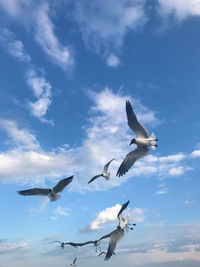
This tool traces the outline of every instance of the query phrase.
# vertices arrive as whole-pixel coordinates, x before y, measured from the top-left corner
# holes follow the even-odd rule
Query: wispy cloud
[[[58,216],[65,216],[65,217],[69,215],[69,208],[65,207],[67,208],[61,208],[63,207],[59,206],[54,210],[54,214]]]
[[[18,253],[20,252],[24,252],[28,250],[28,246],[27,243],[12,243],[5,241],[1,242],[0,243],[0,254],[6,254],[18,252]]]
[[[121,47],[123,43],[124,37],[126,33],[132,31],[136,31],[142,28],[146,22],[145,8],[144,8],[146,0],[123,0],[125,1],[115,0],[106,1],[104,0],[95,0],[92,5],[90,5],[83,1],[76,2],[75,5],[74,15],[74,19],[78,24],[84,41],[87,46],[98,53],[102,53],[102,55],[108,54],[113,50],[117,52]],[[110,60],[112,66],[118,64],[115,57],[115,64],[112,58]]]
[[[27,63],[31,61],[31,59],[30,55],[26,52],[23,44],[20,40],[16,40],[12,32],[5,28],[3,28],[2,30],[1,28],[0,38],[0,42],[5,48],[7,52],[17,60],[23,62]]]
[[[0,0],[0,8],[2,8],[10,18],[15,20],[23,27],[27,27],[31,33],[35,36],[36,41],[50,60],[64,70],[64,71],[69,72],[73,69],[74,61],[71,49],[67,46],[62,44],[59,40],[55,33],[53,24],[49,17],[50,9],[48,1],[33,1],[29,0],[25,1],[14,0],[10,1]],[[19,49],[21,49],[21,45],[22,44],[18,43],[13,44]]]
[[[29,107],[32,115],[38,118],[41,122],[53,124],[52,120],[47,120],[45,117],[47,111],[52,102],[51,93],[51,85],[43,76],[39,76],[32,68],[27,72],[27,83],[32,90],[34,94],[34,95],[37,99],[37,101],[33,102],[29,102]]]

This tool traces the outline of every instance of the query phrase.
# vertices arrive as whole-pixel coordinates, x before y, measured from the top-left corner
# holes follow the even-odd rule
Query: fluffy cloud
[[[7,151],[0,152],[0,159],[3,164],[0,165],[0,179],[6,181],[14,181],[18,180],[25,181],[30,181],[43,183],[45,178],[53,179],[67,175],[75,175],[78,177],[70,184],[69,189],[74,191],[97,190],[105,190],[121,184],[125,182],[132,177],[140,176],[144,177],[156,176],[160,179],[166,179],[172,176],[182,175],[191,169],[184,162],[189,159],[192,160],[192,156],[186,154],[180,153],[163,157],[159,157],[152,154],[137,162],[134,166],[122,179],[114,177],[120,164],[127,153],[130,151],[128,145],[133,135],[126,122],[125,103],[125,99],[130,99],[138,117],[149,129],[157,125],[159,122],[154,111],[150,110],[144,106],[136,99],[132,99],[128,96],[123,96],[119,94],[114,94],[110,89],[107,88],[99,93],[90,92],[89,95],[94,102],[90,112],[89,125],[85,130],[85,136],[80,146],[76,147],[72,147],[65,145],[59,148],[49,151],[44,151],[35,136],[27,129],[20,128],[16,123],[10,120],[2,119],[0,125],[12,140],[12,147]],[[116,158],[110,166],[111,178],[108,183],[103,179],[98,179],[93,183],[88,186],[87,183],[90,177],[94,176],[98,170],[101,171],[103,167],[112,158]],[[36,87],[34,94],[40,96],[44,89]]]

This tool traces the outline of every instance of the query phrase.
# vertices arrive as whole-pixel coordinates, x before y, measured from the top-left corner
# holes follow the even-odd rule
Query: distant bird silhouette
[[[95,175],[88,183],[88,184],[95,180],[96,179],[100,177],[104,177],[107,181],[110,177],[110,173],[108,172],[108,168],[110,164],[114,159],[114,157],[112,160],[107,163],[104,167],[103,173],[98,175]]]
[[[106,252],[102,252],[97,256],[101,256],[102,254],[106,254]],[[113,252],[113,255],[115,255],[115,252]]]
[[[18,194],[26,196],[35,196],[33,195],[40,196],[48,196],[50,199],[50,201],[54,201],[58,200],[61,196],[58,193],[62,192],[65,187],[70,183],[72,182],[73,178],[73,176],[70,176],[70,177],[60,180],[55,187],[47,189],[35,188],[26,190],[18,191]]]
[[[48,244],[52,243],[56,243],[56,242],[60,243],[61,250],[62,248],[63,250],[65,245],[70,245],[74,247],[76,247],[74,243],[70,242],[65,242],[57,241],[53,241]]]
[[[135,162],[141,158],[146,156],[147,155],[149,151],[148,146],[154,149],[158,146],[157,145],[156,141],[159,141],[156,138],[154,133],[153,132],[149,138],[149,136],[148,132],[144,126],[137,120],[137,118],[129,101],[127,99],[126,104],[126,111],[128,122],[129,127],[134,131],[137,136],[137,138],[132,139],[130,143],[131,146],[134,142],[137,146],[137,148],[127,154],[124,160],[121,164],[117,172],[116,176],[121,176],[125,174],[132,166]]]
[[[77,259],[77,257],[76,257],[73,262],[73,263],[69,265],[73,266],[76,266],[76,263],[75,263]]]
[[[93,244],[95,248],[96,252],[97,252],[98,247],[101,253],[100,240],[95,240],[93,241],[89,241],[81,243],[74,243],[70,242],[71,245],[75,247],[88,245],[89,244]]]

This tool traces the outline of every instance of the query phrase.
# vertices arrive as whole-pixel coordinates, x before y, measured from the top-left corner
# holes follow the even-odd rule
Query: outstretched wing
[[[103,236],[99,239],[96,241],[99,241],[106,238],[110,238],[111,236],[116,230],[112,231],[112,232],[108,234]]]
[[[59,241],[51,241],[53,242],[48,242],[50,243],[48,244],[57,242],[61,244],[63,243]]]
[[[77,259],[77,257],[76,257],[73,262],[74,265]]]
[[[108,162],[104,167],[104,172],[108,173],[107,172],[108,168],[110,164],[114,159],[115,161],[115,158],[114,158]]]
[[[147,129],[138,121],[136,116],[134,112],[130,102],[127,99],[126,104],[126,111],[128,122],[129,127],[133,130],[138,137],[148,138],[148,134],[149,136]]]
[[[94,244],[94,241],[86,241],[88,242],[81,243],[77,243],[76,246],[82,246],[90,244]]]
[[[137,160],[147,155],[149,151],[149,149],[147,147],[143,146],[139,146],[133,151],[129,152],[126,156],[124,160],[121,164],[117,172],[116,176],[120,176],[119,177],[125,174],[132,166]]]
[[[100,174],[101,175],[97,175],[92,178],[88,183],[89,184],[90,183],[99,177],[103,176]]]
[[[26,196],[31,196],[36,195],[43,196],[47,196],[49,192],[49,189],[42,189],[38,188],[35,188],[26,190],[18,191],[18,194]]]
[[[127,207],[128,206],[130,201],[127,201],[127,202],[123,204],[117,216],[119,220],[119,217],[122,213]]]
[[[70,245],[76,248],[77,246],[77,244],[72,242],[67,242],[63,244],[66,245]]]
[[[122,239],[124,235],[124,230],[120,229],[116,229],[118,230],[115,230],[112,234],[110,238],[110,240],[107,252],[104,260],[106,261],[112,256],[115,249],[118,241]]]
[[[54,192],[57,193],[62,192],[65,187],[70,183],[72,182],[73,178],[73,176],[70,176],[70,177],[60,180],[56,186],[54,187],[53,188]]]

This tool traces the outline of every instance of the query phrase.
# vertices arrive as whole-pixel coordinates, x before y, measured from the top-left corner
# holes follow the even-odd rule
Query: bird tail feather
[[[149,139],[151,140],[151,144],[150,146],[154,151],[157,146],[156,137],[154,133],[152,133]]]

